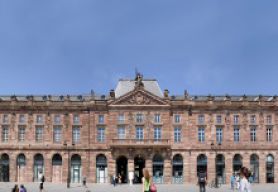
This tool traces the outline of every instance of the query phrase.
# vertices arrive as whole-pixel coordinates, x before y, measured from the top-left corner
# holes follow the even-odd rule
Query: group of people
[[[19,188],[17,184],[15,184],[14,188],[13,186],[12,192],[27,192],[27,190],[23,184],[22,185],[21,184]]]

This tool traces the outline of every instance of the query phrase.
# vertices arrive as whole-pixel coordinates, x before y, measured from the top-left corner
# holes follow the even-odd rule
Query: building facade
[[[128,182],[129,173],[134,173],[134,182],[141,182],[142,168],[148,168],[156,183],[196,183],[198,171],[206,171],[209,182],[217,177],[223,183],[228,183],[231,175],[243,166],[251,169],[253,182],[264,183],[278,183],[278,100],[276,96],[228,96],[199,96],[189,95],[186,91],[180,96],[169,96],[168,90],[161,91],[156,80],[143,79],[142,75],[138,74],[134,80],[119,80],[117,87],[108,94],[99,96],[95,94],[74,96],[70,95],[62,96],[47,95],[43,96],[0,96],[0,125],[1,129],[0,148],[0,181],[13,181],[28,182],[37,181],[39,172],[43,172],[47,182],[65,182],[70,178],[71,182],[80,182],[84,176],[88,182],[99,183],[109,183],[113,175],[120,176],[123,183]]]

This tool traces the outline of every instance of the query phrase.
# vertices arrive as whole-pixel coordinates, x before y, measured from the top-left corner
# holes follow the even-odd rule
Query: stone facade
[[[87,182],[100,183],[110,182],[113,175],[121,175],[122,182],[127,182],[129,172],[133,172],[136,176],[135,181],[140,183],[141,171],[142,167],[147,167],[157,183],[197,183],[197,171],[206,171],[209,182],[217,176],[223,182],[229,183],[229,179],[233,172],[237,172],[239,166],[245,166],[252,169],[254,181],[262,183],[271,182],[278,183],[278,110],[278,99],[274,96],[191,96],[186,92],[181,96],[169,96],[165,89],[163,97],[146,90],[141,77],[136,77],[133,90],[118,97],[112,89],[108,96],[87,95],[69,96],[6,96],[0,97],[0,116],[1,138],[0,153],[1,157],[0,176],[0,181],[18,181],[31,182],[37,180],[38,172],[42,171],[49,182],[66,182],[70,176],[72,182],[81,182],[82,178],[86,176]],[[237,128],[239,133],[237,142]]]

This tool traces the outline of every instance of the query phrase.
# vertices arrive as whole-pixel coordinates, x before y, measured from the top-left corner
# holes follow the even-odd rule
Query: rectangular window
[[[19,123],[22,124],[26,123],[25,116],[26,115],[20,114],[19,117]]]
[[[174,122],[176,123],[180,123],[180,115],[176,114],[174,116]]]
[[[136,127],[136,140],[143,140],[144,136],[143,129],[143,127]]]
[[[120,114],[118,117],[118,123],[122,124],[123,122],[124,124],[125,119],[124,114]]]
[[[18,139],[21,143],[22,142],[25,140],[25,127],[23,126],[19,126],[18,129]]]
[[[222,128],[216,128],[216,140],[218,144],[220,143],[221,144],[223,140],[223,137]]]
[[[235,143],[239,142],[240,138],[240,131],[239,127],[235,126],[234,129],[234,142],[237,142]]]
[[[160,114],[155,114],[154,119],[155,124],[156,123],[160,123]]]
[[[1,137],[2,142],[8,142],[9,138],[9,130],[8,126],[2,126],[2,139]]]
[[[239,124],[239,115],[234,115],[234,124],[237,125]]]
[[[97,141],[100,142],[105,142],[105,128],[103,127],[98,127],[97,130]]]
[[[267,124],[270,125],[272,124],[272,116],[270,115],[268,115],[266,121]]]
[[[157,141],[161,140],[161,127],[154,127],[154,140]]]
[[[179,127],[175,127],[174,130],[174,142],[176,143],[180,143],[181,141],[181,128]]]
[[[2,123],[4,124],[8,124],[9,122],[9,118],[8,114],[4,114],[3,116]]]
[[[55,115],[54,118],[54,123],[57,124],[61,124],[61,119],[60,115]]]
[[[43,116],[41,115],[37,115],[36,118],[36,123],[38,124],[42,124],[43,122]]]
[[[119,128],[118,126],[118,139],[125,139],[126,138],[125,131],[125,127],[124,126],[120,126]]]
[[[273,134],[271,126],[270,128],[269,126],[266,130],[266,140],[269,142],[273,141],[272,140],[272,134]]]
[[[217,115],[216,118],[216,123],[218,124],[222,124],[222,116],[221,115]]]
[[[62,128],[59,126],[54,126],[53,131],[53,142],[56,143],[61,143],[62,139]]]
[[[203,115],[199,115],[198,118],[198,123],[200,124],[204,124],[205,122],[205,116]]]
[[[78,126],[73,126],[72,133],[72,142],[76,144],[80,143],[80,127]]]
[[[256,124],[256,116],[255,115],[251,115],[250,118],[250,124]]]
[[[143,114],[136,114],[136,122],[138,123],[142,123],[143,121]]]
[[[255,127],[251,127],[250,132],[250,136],[251,142],[255,142],[256,140],[256,128]]]
[[[104,115],[98,115],[98,123],[100,124],[104,124]]]
[[[201,127],[199,128],[198,129],[198,141],[200,142],[204,142],[205,140],[205,128]]]
[[[80,122],[80,120],[79,115],[75,114],[73,116],[73,123],[75,124],[79,124]]]
[[[35,132],[35,138],[36,142],[42,142],[43,140],[43,127],[41,126],[37,126]]]

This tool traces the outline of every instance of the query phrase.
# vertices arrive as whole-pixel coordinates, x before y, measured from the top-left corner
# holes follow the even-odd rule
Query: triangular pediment
[[[168,102],[157,96],[143,89],[136,89],[118,98],[110,103],[110,105],[168,105]]]

